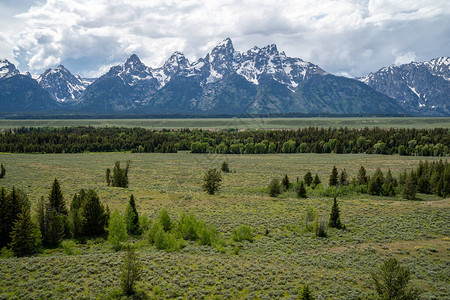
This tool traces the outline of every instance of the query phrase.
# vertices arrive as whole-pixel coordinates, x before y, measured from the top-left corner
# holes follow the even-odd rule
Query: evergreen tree
[[[110,186],[111,182],[111,172],[110,168],[107,168],[106,170],[106,174],[105,174],[107,186]]]
[[[17,220],[15,220],[11,233],[11,241],[10,246],[12,250],[16,256],[24,256],[33,254],[37,252],[39,248],[41,240],[39,231],[33,223],[31,219],[29,208],[25,207],[22,207],[22,211],[18,216]]]
[[[340,213],[336,198],[335,196],[334,199],[334,200],[330,215],[329,226],[330,227],[340,229],[342,228],[342,225],[340,219]]]
[[[413,179],[411,173],[407,178],[405,184],[403,185],[402,192],[402,197],[408,200],[412,200],[415,199],[416,195],[416,188],[413,182]]]
[[[132,247],[128,246],[126,249],[126,251],[122,266],[122,271],[120,275],[120,284],[122,291],[126,296],[132,296],[135,292],[135,283],[140,279],[142,271],[142,266],[140,262],[139,258]]]
[[[85,220],[85,228],[84,232],[86,236],[92,237],[97,236],[104,234],[107,220],[104,205],[100,201],[99,197],[95,191],[90,189],[86,192],[84,200],[82,204],[83,216]]]
[[[43,196],[42,195],[37,204],[36,211],[36,216],[40,232],[41,232],[43,240],[46,237],[44,236],[46,227],[45,220],[46,222],[46,204],[45,200]]]
[[[128,178],[128,174],[131,162],[132,161],[128,161],[126,162],[126,166],[125,168],[121,168],[120,164],[120,160],[115,162],[115,166],[113,169],[113,173],[111,181],[113,187],[120,187],[127,188],[129,183]]]
[[[316,173],[312,183],[312,187],[314,188],[321,183],[321,181],[317,173]]]
[[[80,241],[83,241],[85,234],[86,219],[84,218],[83,213],[83,209],[81,208],[71,208],[69,215],[69,225],[70,231],[73,237],[74,238]]]
[[[56,178],[52,185],[51,191],[50,191],[48,199],[49,201],[49,208],[52,210],[56,210],[58,214],[68,215],[68,213],[67,209],[61,189],[59,182]]]
[[[303,180],[302,182],[301,180],[297,187],[297,191],[296,191],[298,199],[299,198],[304,198],[308,197],[306,195],[306,190],[304,184]]]
[[[172,221],[168,212],[166,209],[162,209],[159,214],[158,219],[158,221],[164,231],[167,232],[171,230],[173,226]]]
[[[4,177],[6,173],[6,171],[3,165],[4,164],[0,164],[0,179]]]
[[[54,209],[53,209],[50,214],[49,216],[47,228],[45,236],[45,243],[52,247],[57,247],[60,243],[64,237],[64,223],[62,219],[64,217],[60,214]]]
[[[289,189],[290,184],[289,179],[286,173],[284,177],[281,182],[281,183],[285,191]]]
[[[228,163],[225,161],[224,161],[221,166],[221,171],[225,173],[229,173],[230,171]]]
[[[139,220],[138,212],[137,212],[134,195],[132,194],[129,201],[125,214],[126,223],[126,227],[129,234],[138,234],[140,233]]]
[[[330,187],[335,186],[339,185],[338,184],[338,172],[336,166],[333,166],[333,167],[329,180],[329,185]]]
[[[362,166],[361,166],[358,173],[357,180],[357,184],[359,185],[363,185],[367,184],[367,180],[368,181],[365,168]]]
[[[312,184],[313,180],[312,175],[310,171],[309,171],[305,174],[304,179],[304,183],[307,185],[305,186],[310,186]]]
[[[300,294],[300,300],[313,300],[314,298],[310,290],[308,285],[304,285]]]
[[[377,168],[377,169],[373,176],[370,178],[368,186],[368,192],[373,195],[381,195],[383,191],[383,187],[382,189],[385,179],[384,181],[384,176],[380,168]]]
[[[272,197],[277,197],[281,192],[280,185],[278,179],[273,178],[269,185],[269,195]]]
[[[127,232],[126,223],[123,217],[116,208],[111,215],[110,220],[108,226],[108,240],[116,251],[120,250],[122,246],[122,243],[126,241],[128,237]]]
[[[343,147],[341,142],[338,138],[338,140],[336,140],[334,151],[334,153],[340,154],[343,153]]]
[[[380,299],[389,299],[408,300],[419,299],[417,291],[408,287],[408,284],[410,280],[410,271],[406,268],[402,267],[395,258],[389,258],[373,272],[371,274],[372,279]]]
[[[1,208],[1,224],[0,248],[5,246],[11,242],[11,233],[14,223],[17,219],[22,210],[23,207],[30,208],[26,205],[25,205],[20,193],[16,189],[15,187],[12,187],[10,194],[6,194],[6,190],[2,187],[0,194]]]
[[[8,201],[5,188],[1,186],[0,193],[0,248],[1,248],[7,245],[10,238],[11,224],[9,220],[8,219]]]
[[[346,170],[344,170],[346,169],[342,170],[340,175],[339,178],[339,185],[342,186],[347,186],[349,184],[348,180],[348,176]]]
[[[222,176],[220,172],[215,169],[209,169],[205,175],[203,179],[204,183],[203,184],[203,190],[212,195],[214,195],[217,190],[219,189],[221,181],[222,181]]]

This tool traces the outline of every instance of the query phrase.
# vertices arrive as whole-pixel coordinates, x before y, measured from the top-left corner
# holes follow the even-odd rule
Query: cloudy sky
[[[204,56],[218,43],[227,37],[231,38],[236,50],[244,51],[256,45],[262,47],[269,44],[275,44],[289,56],[298,57],[316,64],[331,73],[349,76],[362,76],[387,65],[429,60],[441,56],[450,56],[450,0],[291,0],[147,0],[0,0],[0,55],[15,63],[20,70],[40,74],[47,68],[53,68],[60,64],[64,65],[73,73],[88,77],[99,76],[135,52],[147,66],[158,67],[175,51],[181,51],[192,61]]]

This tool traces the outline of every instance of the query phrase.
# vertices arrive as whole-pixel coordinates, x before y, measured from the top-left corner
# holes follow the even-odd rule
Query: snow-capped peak
[[[15,65],[11,63],[5,58],[1,58],[0,61],[0,79],[5,79],[12,76],[19,75],[20,73],[18,69],[16,69]]]

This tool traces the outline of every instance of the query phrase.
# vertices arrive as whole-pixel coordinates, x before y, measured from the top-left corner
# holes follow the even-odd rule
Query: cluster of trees
[[[393,197],[399,195],[406,199],[411,200],[416,198],[416,193],[433,194],[443,197],[450,196],[450,164],[446,161],[439,160],[429,163],[420,161],[418,167],[408,172],[405,169],[398,177],[394,177],[390,169],[384,174],[380,168],[377,168],[373,175],[368,175],[364,166],[361,166],[356,177],[350,179],[345,169],[339,170],[333,165],[328,182],[328,187],[325,191],[329,191],[329,194],[343,190],[348,192],[353,191],[372,195]],[[268,192],[271,197],[276,197],[285,191],[293,190],[298,198],[307,198],[307,186],[310,192],[319,186],[323,190],[319,176],[315,174],[314,178],[309,170],[304,176],[302,181],[298,177],[296,183],[291,183],[286,173],[281,182],[277,179],[272,179],[268,187]]]
[[[4,164],[0,164],[0,179],[4,177],[6,173],[6,171],[3,165]]]
[[[108,186],[119,187],[127,188],[129,183],[128,178],[128,174],[131,162],[131,161],[127,160],[125,168],[121,168],[120,163],[120,161],[116,161],[113,170],[112,175],[110,168],[106,169],[106,182]]]
[[[23,128],[6,130],[0,136],[0,152],[27,153],[66,153],[122,151],[143,152],[155,152],[168,153],[180,150],[189,150],[195,153],[248,154],[281,153],[349,153],[388,154],[435,156],[445,156],[449,154],[450,137],[446,128],[424,129],[393,129],[369,128],[359,129],[337,128],[323,128],[311,127],[295,130],[282,130],[278,131],[262,130],[239,131],[235,130],[210,131],[206,130],[166,130],[158,131],[139,128],[111,128],[72,127],[68,128]]]

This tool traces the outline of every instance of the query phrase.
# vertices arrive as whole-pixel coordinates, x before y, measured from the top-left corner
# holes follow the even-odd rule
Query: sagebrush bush
[[[232,239],[235,241],[240,242],[246,240],[252,242],[253,242],[254,229],[251,227],[247,225],[240,225],[240,226],[232,230]]]

